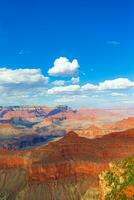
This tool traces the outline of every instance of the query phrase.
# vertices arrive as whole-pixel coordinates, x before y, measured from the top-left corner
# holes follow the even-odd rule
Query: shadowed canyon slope
[[[115,110],[97,109],[93,109],[87,108],[74,110],[67,106],[58,106],[54,108],[45,107],[21,107],[0,107],[0,149],[8,149],[12,150],[27,149],[45,144],[49,142],[62,137],[71,130],[75,130],[78,135],[89,138],[94,138],[111,133],[117,131],[121,131],[134,128],[134,118],[129,116],[129,111],[127,117],[125,111]]]

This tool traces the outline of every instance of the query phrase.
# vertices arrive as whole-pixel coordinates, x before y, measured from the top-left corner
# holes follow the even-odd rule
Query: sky
[[[95,1],[87,0],[19,0],[0,0],[0,90],[1,96],[0,101],[0,105],[6,106],[11,105],[47,105],[52,106],[64,104],[75,107],[107,107],[126,106],[130,107],[134,105],[134,37],[134,0],[93,0]]]

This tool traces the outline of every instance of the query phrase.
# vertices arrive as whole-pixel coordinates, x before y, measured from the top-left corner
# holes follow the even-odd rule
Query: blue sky
[[[74,106],[115,106],[121,103],[127,106],[133,105],[133,98],[134,90],[133,86],[134,78],[134,61],[133,57],[134,49],[134,2],[131,0],[100,0],[76,0],[56,0],[35,0],[25,0],[21,1],[15,0],[0,0],[0,79],[0,89],[2,93],[2,97],[0,101],[0,105],[29,104],[44,105],[67,104]],[[58,73],[49,73],[54,66],[54,70],[58,69]],[[54,63],[57,59],[61,64],[55,66]],[[91,84],[87,89],[83,89],[86,84]],[[78,61],[73,65],[73,60]],[[74,70],[70,69],[74,66]],[[102,82],[102,86],[98,85]]]

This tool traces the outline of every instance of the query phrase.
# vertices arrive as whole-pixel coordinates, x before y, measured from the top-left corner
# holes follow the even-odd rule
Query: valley
[[[17,108],[1,110],[0,131],[0,195],[4,197],[8,200],[59,200],[59,195],[61,200],[98,200],[99,196],[99,175],[104,171],[109,169],[109,163],[114,161],[123,159],[134,154],[134,119],[131,115],[125,118],[123,113],[104,111],[104,115],[102,110],[85,112],[74,110],[65,106],[61,106],[55,109],[45,108],[27,108],[12,110]],[[71,125],[67,128],[67,124]]]

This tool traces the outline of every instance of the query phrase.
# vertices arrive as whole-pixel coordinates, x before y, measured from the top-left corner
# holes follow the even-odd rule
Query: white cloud
[[[119,78],[111,80],[106,80],[97,84],[88,83],[82,86],[79,85],[79,77],[73,77],[68,80],[58,80],[51,82],[48,86],[49,78],[44,76],[40,69],[25,69],[19,68],[21,69],[0,68],[0,90],[1,96],[0,103],[1,105],[8,104],[12,104],[16,105],[29,103],[29,104],[51,104],[54,102],[75,102],[81,104],[85,105],[85,102],[89,103],[89,94],[90,96],[90,101],[94,101],[91,99],[95,99],[93,95],[97,93],[96,99],[100,102],[100,97],[106,100],[106,95],[117,97],[127,97],[126,90],[124,95],[120,90],[122,89],[126,89],[134,86],[134,82],[126,78]],[[127,100],[127,98],[122,98],[122,100]],[[117,99],[111,98],[113,101]],[[99,93],[103,93],[102,95],[98,94]],[[110,93],[108,92],[110,89]],[[71,85],[65,85],[70,84]]]
[[[27,104],[28,102],[32,104],[37,100],[40,104],[40,94],[43,92],[45,96],[47,90],[46,88],[48,84],[49,78],[44,76],[41,71],[40,69],[18,69],[0,68],[0,91],[1,95],[0,104],[3,105],[8,104],[6,105],[12,104],[16,105],[23,104]],[[35,100],[35,95],[37,95],[36,98]]]
[[[81,87],[82,91],[95,90],[99,89],[98,88],[98,86],[88,83],[86,84]]]
[[[118,79],[111,80],[107,80],[103,82],[99,83],[98,89],[102,90],[113,89],[124,89],[134,86],[134,82],[133,82],[126,78],[116,78]]]
[[[72,76],[76,74],[77,74],[79,66],[77,59],[75,59],[71,62],[65,57],[61,57],[57,59],[54,62],[54,66],[48,70],[48,74],[51,76]]]
[[[5,68],[0,68],[0,85],[7,84],[26,84],[37,83],[41,82],[42,83],[46,83],[44,84],[48,83],[49,78],[44,76],[41,72],[41,70],[39,69],[13,69],[15,70],[11,69]]]
[[[106,80],[103,82],[101,82],[97,85],[92,84],[88,83],[82,86],[78,85],[71,85],[67,86],[55,87],[52,88],[47,91],[48,94],[57,94],[55,95],[63,94],[61,95],[69,94],[73,95],[78,94],[86,94],[87,91],[96,92],[103,92],[109,90],[115,90],[126,89],[130,87],[134,87],[134,82],[133,82],[126,78],[116,78],[118,79],[110,80]],[[121,96],[122,94],[113,93],[113,95],[119,96],[119,95]]]
[[[71,81],[73,83],[71,84],[76,84],[80,82],[80,78],[78,77],[72,77]]]
[[[62,86],[66,83],[65,82],[64,80],[57,80],[51,83],[55,86]]]
[[[82,85],[82,90],[86,91],[87,90],[94,90],[98,91],[109,90],[124,89],[131,87],[134,87],[134,82],[133,82],[126,78],[119,78],[111,80],[106,80],[103,82],[101,82],[97,85],[95,85],[88,83],[83,86]]]
[[[47,93],[50,94],[56,94],[54,95],[63,94],[71,94],[78,93],[80,90],[80,86],[78,85],[70,85],[68,86],[54,87],[50,89],[48,89]]]
[[[118,97],[127,97],[127,94],[121,93],[111,93],[111,96]]]

